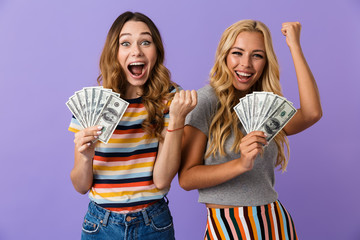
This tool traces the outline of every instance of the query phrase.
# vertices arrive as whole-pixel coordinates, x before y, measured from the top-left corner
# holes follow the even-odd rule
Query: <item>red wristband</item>
[[[174,129],[171,130],[167,129],[167,132],[172,132],[183,129],[185,126],[182,126],[182,127]]]

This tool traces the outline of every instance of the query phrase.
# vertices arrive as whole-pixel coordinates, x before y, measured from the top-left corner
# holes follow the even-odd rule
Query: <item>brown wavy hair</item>
[[[218,110],[212,120],[210,127],[210,144],[206,156],[214,155],[217,151],[221,155],[225,155],[224,145],[226,140],[234,130],[235,140],[231,150],[236,152],[240,152],[240,147],[239,142],[243,136],[242,132],[238,129],[239,120],[233,108],[238,102],[236,95],[237,89],[232,85],[233,74],[227,66],[226,60],[231,48],[234,44],[239,33],[246,31],[249,32],[258,32],[262,34],[264,38],[265,49],[266,53],[266,63],[262,74],[257,82],[250,88],[249,92],[258,91],[263,91],[272,92],[282,97],[280,81],[279,65],[274,51],[270,32],[266,25],[259,21],[249,20],[243,20],[233,24],[224,31],[220,41],[216,52],[215,63],[210,73],[210,84],[213,88],[219,100],[218,106]],[[284,131],[282,129],[273,140],[276,144],[278,149],[277,164],[285,172],[289,156],[289,147],[288,140]],[[287,149],[287,155],[285,155],[284,148],[284,144]]]
[[[147,111],[148,115],[146,119],[142,122],[142,127],[146,133],[153,137],[159,138],[159,142],[163,140],[161,133],[164,126],[164,112],[168,111],[168,101],[174,96],[168,91],[174,86],[177,90],[177,85],[170,80],[170,71],[163,65],[165,56],[163,42],[159,30],[150,18],[143,14],[138,12],[128,12],[123,13],[114,21],[108,33],[100,59],[100,74],[97,79],[99,85],[103,85],[104,88],[109,88],[118,93],[125,95],[127,83],[125,72],[122,68],[117,58],[119,49],[119,35],[125,23],[129,21],[139,21],[145,23],[151,31],[152,39],[156,47],[157,59],[151,72],[149,78],[144,85],[142,91],[143,92],[142,101]]]

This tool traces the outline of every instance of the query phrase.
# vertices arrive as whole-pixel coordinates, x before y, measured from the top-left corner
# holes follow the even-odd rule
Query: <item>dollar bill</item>
[[[277,133],[281,131],[282,129],[289,121],[295,114],[297,110],[288,102],[287,101],[283,101],[282,103],[268,118],[259,128],[258,130],[263,132],[267,135],[266,140],[269,142],[275,137]]]
[[[293,104],[285,98],[270,92],[259,92],[255,91],[254,93],[248,94],[244,97],[240,99],[238,104],[233,108],[236,114],[244,128],[247,133],[254,131],[263,131],[268,135],[267,140],[271,141],[278,132],[284,127],[297,111],[293,106]]]
[[[99,136],[99,140],[105,143],[107,143],[127,108],[129,104],[124,100],[120,98],[120,94],[114,92],[110,89],[103,88],[103,87],[98,86],[96,87],[86,87],[79,91],[76,91],[74,95],[70,97],[66,104],[69,109],[77,120],[83,128],[87,128],[95,125],[99,125],[103,126],[103,133]]]
[[[99,135],[99,140],[105,143],[107,143],[123,115],[129,103],[114,95],[110,95],[105,104],[95,125],[99,125],[103,127],[101,131],[103,132]]]
[[[242,103],[240,101],[234,108],[235,112],[240,120],[246,132],[249,132],[249,129],[247,127],[247,120],[245,119],[245,115],[243,111],[243,108],[241,107]]]
[[[80,113],[77,107],[74,103],[72,99],[69,99],[66,103],[67,106],[78,121],[83,128],[85,128],[86,125],[80,114]]]
[[[255,130],[257,127],[258,126],[258,122],[262,120],[260,116],[261,111],[264,105],[267,95],[267,93],[265,92],[253,92],[254,100],[254,107],[253,114],[254,118],[252,128],[252,130]]]

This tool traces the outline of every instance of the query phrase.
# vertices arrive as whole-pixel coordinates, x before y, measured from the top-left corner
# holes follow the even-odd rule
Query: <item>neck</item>
[[[127,87],[124,98],[127,99],[134,99],[142,96],[142,89],[138,87],[131,86],[127,86]]]

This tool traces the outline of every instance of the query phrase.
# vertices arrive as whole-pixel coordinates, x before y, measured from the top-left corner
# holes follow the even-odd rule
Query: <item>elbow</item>
[[[92,185],[88,186],[82,186],[78,184],[76,180],[74,175],[71,172],[70,176],[74,189],[79,193],[83,195],[85,195],[90,190],[91,186]]]
[[[79,189],[75,187],[74,187],[77,192],[83,195],[84,195],[89,191],[87,190]]]
[[[171,185],[171,183],[170,182],[157,180],[154,177],[153,181],[156,188],[160,190],[169,189]]]
[[[311,125],[315,124],[317,122],[322,118],[323,114],[321,108],[319,111],[315,111],[308,117],[307,122],[311,123]]]
[[[194,186],[183,178],[181,177],[179,177],[179,183],[180,187],[186,191],[194,190],[195,189]]]

